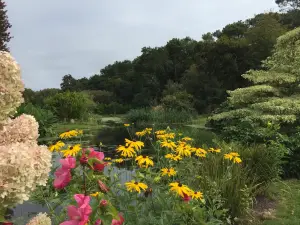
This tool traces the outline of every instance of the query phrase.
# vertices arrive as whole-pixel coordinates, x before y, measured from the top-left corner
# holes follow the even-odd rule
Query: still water
[[[124,138],[130,138],[130,136],[126,130],[123,126],[117,126],[113,127],[109,127],[102,129],[95,134],[90,143],[92,145],[98,145],[101,141],[104,145],[102,151],[104,151],[107,157],[111,157],[116,146],[124,143]],[[17,206],[14,210],[14,214],[13,218],[16,225],[25,225],[28,220],[40,212],[48,212],[47,207],[29,202],[25,202],[24,204]],[[176,129],[183,131],[185,135],[193,137],[196,146],[209,145],[212,143],[212,139],[214,138],[214,134],[208,130],[190,127],[176,127]],[[126,170],[127,169],[112,168],[113,170],[111,177],[115,173],[121,174],[120,178],[122,183],[130,180],[134,172]],[[54,165],[58,165],[58,159],[59,158],[55,157],[53,163]],[[107,171],[104,172],[107,173]]]

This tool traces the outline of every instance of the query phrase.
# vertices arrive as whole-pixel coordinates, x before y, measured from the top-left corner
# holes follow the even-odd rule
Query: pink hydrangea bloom
[[[69,218],[70,220],[64,222],[59,225],[86,225],[89,219],[89,215],[92,213],[92,209],[90,205],[89,206],[90,198],[89,196],[85,196],[82,194],[75,194],[74,197],[78,205],[78,207],[72,205],[68,206],[68,210],[67,208]]]
[[[74,157],[70,157],[70,156],[68,157],[60,160],[62,167],[56,170],[55,174],[54,187],[57,189],[62,189],[68,185],[72,178],[70,170],[76,167],[76,160]]]

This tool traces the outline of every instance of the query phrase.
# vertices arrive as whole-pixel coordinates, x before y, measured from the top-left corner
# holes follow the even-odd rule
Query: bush
[[[42,137],[46,136],[47,133],[51,133],[52,132],[51,128],[53,124],[57,122],[57,118],[52,111],[44,109],[38,106],[36,106],[30,103],[26,104],[23,104],[18,108],[16,117],[17,116],[23,114],[33,115],[39,124],[39,131],[40,137]]]
[[[124,105],[116,102],[112,102],[108,104],[97,104],[95,108],[95,113],[100,114],[122,114],[127,113],[130,109],[131,107],[127,105]]]
[[[80,92],[72,92],[66,91],[68,92],[59,93],[53,96],[46,99],[45,102],[46,106],[52,110],[60,119],[81,119],[86,117],[89,112],[91,112],[94,106],[94,103],[87,94]]]
[[[134,123],[141,123],[139,124],[146,123],[184,123],[189,122],[193,119],[194,115],[190,112],[182,110],[168,109],[158,109],[143,108],[139,109],[135,109],[131,110],[126,114],[126,118],[129,122]]]

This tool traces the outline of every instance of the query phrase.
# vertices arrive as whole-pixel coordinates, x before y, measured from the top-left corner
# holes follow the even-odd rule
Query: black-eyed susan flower
[[[175,168],[162,168],[161,171],[161,175],[164,176],[169,176],[170,177],[176,175],[177,172],[173,169]]]
[[[192,152],[191,150],[191,146],[189,145],[187,145],[183,142],[182,142],[177,146],[176,150],[175,150],[178,155],[184,157],[190,157]]]
[[[141,189],[145,191],[148,187],[145,183],[143,183],[132,180],[131,182],[126,182],[125,184],[127,188],[128,191],[131,192],[136,192],[140,193],[141,191]]]
[[[78,135],[82,134],[82,129],[81,131],[77,130],[69,130],[71,131],[64,132],[59,135],[60,138],[62,139],[66,139],[78,136]]]
[[[166,133],[164,134],[160,134],[156,136],[158,140],[159,139],[161,140],[174,139],[175,137],[175,133]]]
[[[199,191],[197,192],[191,192],[191,195],[192,199],[197,199],[202,200],[203,198],[203,193]]]
[[[162,135],[166,133],[166,130],[159,130],[154,133],[157,135]]]
[[[121,153],[121,156],[124,157],[128,157],[130,158],[135,157],[136,153],[133,147],[130,146],[126,147],[122,145],[119,145],[117,149],[115,150],[119,153]]]
[[[233,162],[238,164],[242,162],[242,161],[239,154],[235,152],[230,152],[232,153],[224,154],[224,158],[230,160],[234,161]]]
[[[138,151],[141,150],[142,147],[144,147],[144,142],[140,141],[132,141],[126,138],[125,137],[125,142],[126,142],[125,146],[128,147],[130,147]]]
[[[111,161],[111,158],[109,157],[105,157],[104,160],[109,161]]]
[[[221,151],[221,149],[209,148],[209,150],[207,151],[214,153],[215,152],[216,153],[220,153]]]
[[[121,163],[124,162],[124,159],[120,158],[112,160],[117,163]]]
[[[135,159],[137,163],[140,167],[147,168],[150,166],[153,166],[154,164],[154,163],[150,157],[148,156],[137,156],[139,157],[135,157],[137,158]]]
[[[54,145],[49,146],[49,149],[52,153],[54,151],[58,151],[63,147],[66,145],[61,141],[56,142]]]
[[[183,199],[186,196],[190,196],[192,192],[192,191],[189,187],[185,185],[180,183],[181,182],[173,182],[175,183],[171,183],[168,185],[172,187],[171,188],[170,190],[176,193],[182,197]]]
[[[161,142],[160,146],[163,147],[173,150],[177,147],[175,143],[173,141],[169,140],[165,140]]]
[[[62,151],[64,157],[71,156],[75,157],[80,150],[81,150],[81,145],[79,144],[77,144],[73,146],[68,146],[68,148],[64,150],[61,150],[61,153]]]
[[[192,141],[193,139],[189,137],[184,137],[180,140],[187,142],[188,141]]]
[[[145,136],[146,134],[147,133],[143,131],[139,131],[135,133],[136,136],[141,137]]]
[[[130,127],[130,124],[124,124],[125,127]]]
[[[204,158],[206,157],[207,151],[201,148],[197,148],[195,152],[195,154],[197,157]]]
[[[165,158],[170,159],[174,161],[178,161],[182,160],[182,157],[179,155],[171,154],[167,154],[166,153]]]

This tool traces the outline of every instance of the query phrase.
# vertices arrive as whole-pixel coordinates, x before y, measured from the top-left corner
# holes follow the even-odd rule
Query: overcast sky
[[[275,0],[140,0],[6,0],[9,19],[12,25],[11,33],[14,37],[10,43],[10,48],[13,55],[22,67],[22,74],[25,86],[37,90],[45,88],[58,87],[63,76],[70,73],[76,78],[87,77],[99,72],[104,66],[118,60],[132,59],[140,54],[141,48],[145,46],[162,46],[173,37],[182,38],[189,36],[199,41],[203,33],[212,32],[223,27],[229,23],[249,18],[256,14],[272,10],[277,11]]]

